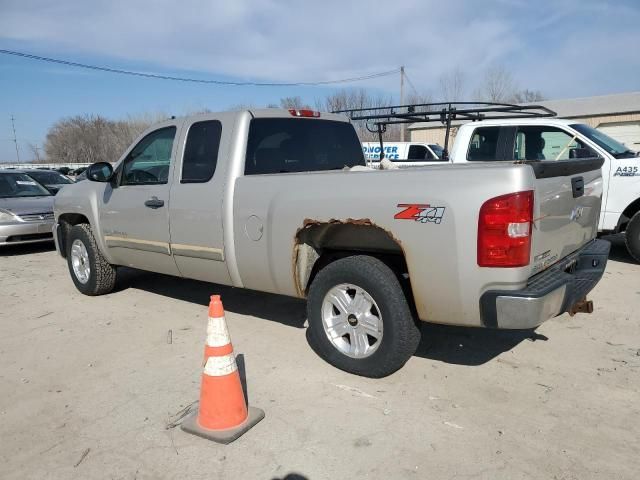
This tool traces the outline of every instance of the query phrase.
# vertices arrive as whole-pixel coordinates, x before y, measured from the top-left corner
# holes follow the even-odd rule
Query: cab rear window
[[[349,123],[327,120],[316,120],[292,118],[260,118],[252,120],[250,124],[245,166],[245,175],[337,170],[358,165],[364,166],[365,162],[361,146],[353,126]]]

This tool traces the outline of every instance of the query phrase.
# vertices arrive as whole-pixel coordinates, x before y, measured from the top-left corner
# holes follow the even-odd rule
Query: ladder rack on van
[[[534,118],[555,117],[557,113],[541,105],[520,105],[504,103],[482,102],[439,102],[432,103],[339,110],[331,113],[344,113],[353,121],[364,121],[368,131],[378,134],[381,150],[381,161],[384,157],[382,134],[386,132],[387,125],[429,122],[439,122],[446,126],[443,160],[448,160],[449,154],[448,145],[452,121],[475,121],[492,119]]]

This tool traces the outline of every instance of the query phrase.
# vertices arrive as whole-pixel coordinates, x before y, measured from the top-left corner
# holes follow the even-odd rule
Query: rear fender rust
[[[385,233],[391,241],[397,245],[404,259],[406,258],[402,242],[394,236],[392,232],[376,224],[368,218],[363,218],[359,219],[349,218],[342,220],[333,218],[329,220],[318,220],[306,218],[303,221],[303,226],[297,229],[294,238],[294,245],[292,254],[293,278],[297,295],[303,299],[306,295],[306,289],[314,267],[321,254],[322,245],[313,244],[313,239],[309,238],[305,238],[306,233],[311,231],[314,227],[323,228],[325,232],[320,232],[321,236],[325,234],[332,226],[341,225],[351,225],[359,227],[371,227]]]

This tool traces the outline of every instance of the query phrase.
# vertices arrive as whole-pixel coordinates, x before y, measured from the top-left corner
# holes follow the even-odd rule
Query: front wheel
[[[399,281],[391,269],[381,261],[373,257],[358,255],[337,260],[319,271],[310,286],[307,306],[309,322],[309,339],[316,352],[329,363],[344,371],[368,377],[378,378],[386,376],[401,368],[414,353],[420,340],[420,331],[414,319]]]
[[[98,247],[90,226],[86,224],[79,224],[72,227],[67,238],[67,263],[73,281],[77,289],[85,295],[94,296],[105,294],[111,292],[115,286],[116,274],[116,267],[108,263],[100,251]]]
[[[631,256],[638,262],[640,262],[640,212],[637,212],[631,219],[627,225],[625,232],[625,241],[627,249]]]

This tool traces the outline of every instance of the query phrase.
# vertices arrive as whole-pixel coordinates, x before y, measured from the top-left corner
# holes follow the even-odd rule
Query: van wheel
[[[67,263],[73,281],[77,289],[85,295],[94,296],[105,294],[111,292],[115,286],[116,274],[116,267],[108,263],[98,248],[90,226],[86,224],[78,224],[71,228],[67,241]]]
[[[625,232],[625,241],[627,249],[631,256],[638,262],[640,262],[640,210],[632,217],[630,221],[627,225]]]
[[[415,322],[402,288],[394,272],[383,262],[373,257],[360,255],[340,259],[330,264],[318,272],[309,289],[307,308],[309,323],[309,339],[313,348],[324,360],[342,370],[359,375],[376,378],[387,376],[401,368],[416,351],[420,338],[420,331]]]

